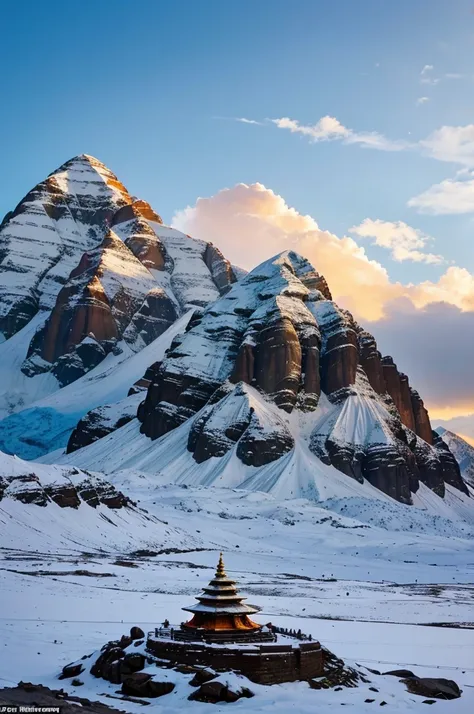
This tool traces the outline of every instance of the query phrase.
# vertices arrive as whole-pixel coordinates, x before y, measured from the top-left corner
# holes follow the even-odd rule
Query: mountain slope
[[[135,421],[67,458],[68,462],[107,471],[121,469],[153,470],[173,480],[182,478],[187,483],[216,484],[267,491],[288,497],[320,497],[330,484],[341,480],[340,472],[364,485],[366,481],[395,499],[409,504],[422,481],[442,497],[447,483],[468,495],[455,459],[439,435],[431,431],[429,417],[418,394],[409,388],[408,377],[399,373],[391,359],[380,357],[373,337],[360,328],[349,313],[335,306],[326,283],[305,259],[289,251],[260,265],[203,312],[193,317],[185,333],[176,336],[163,361],[150,369],[150,386],[138,410],[141,438]]]
[[[96,159],[87,155],[81,155],[65,163],[28,193],[13,211],[6,215],[0,227],[0,331],[6,339],[19,331],[40,309],[51,309],[61,286],[77,264],[84,251],[94,247],[102,238],[105,227],[117,210],[132,200],[128,192],[113,173]]]
[[[474,447],[456,434],[447,430],[442,427],[438,427],[437,431],[455,457],[459,465],[461,473],[465,481],[474,488]]]
[[[0,375],[3,381],[0,396],[0,416],[7,416],[77,380],[112,354],[141,351],[167,329],[192,306],[204,307],[225,292],[236,279],[231,265],[212,244],[196,240],[164,225],[159,215],[145,202],[133,197],[110,170],[93,157],[83,155],[70,160],[32,190],[4,220],[0,229],[0,336]],[[9,444],[0,440],[0,447],[10,451]]]
[[[164,333],[142,350],[135,352],[125,343],[119,343],[120,351],[115,354],[110,352],[106,358],[86,374],[61,389],[51,389],[51,393],[36,400],[22,410],[0,421],[0,442],[7,453],[21,455],[25,458],[35,459],[43,454],[66,446],[70,435],[79,420],[89,411],[99,406],[117,402],[125,398],[134,382],[139,381],[151,363],[162,359],[172,340],[178,332],[184,330],[192,313],[191,309],[178,320]],[[52,377],[48,374],[35,377],[29,380],[34,383]],[[28,379],[20,372],[23,381]]]
[[[436,420],[435,425],[435,429],[442,428],[458,435],[472,445],[474,445],[474,414],[456,417],[448,420]]]
[[[81,554],[85,551],[100,553],[106,548],[109,552],[148,547],[159,548],[180,545],[186,540],[186,535],[180,529],[171,526],[140,508],[100,475],[57,466],[42,466],[0,453],[0,516],[1,548],[13,552],[27,551],[60,553],[64,552]]]

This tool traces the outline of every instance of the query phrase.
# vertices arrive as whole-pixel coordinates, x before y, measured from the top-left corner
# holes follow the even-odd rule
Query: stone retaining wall
[[[254,682],[264,684],[273,684],[291,681],[306,680],[323,675],[323,653],[319,642],[302,643],[298,646],[286,645],[262,645],[250,648],[228,647],[223,646],[211,647],[198,643],[181,643],[149,636],[147,640],[147,650],[156,657],[181,664],[208,666],[216,670],[237,670]]]

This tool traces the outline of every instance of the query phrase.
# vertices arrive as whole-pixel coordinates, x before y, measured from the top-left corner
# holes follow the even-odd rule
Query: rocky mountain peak
[[[50,391],[70,383],[98,364],[111,351],[137,352],[154,340],[191,306],[205,307],[227,291],[237,278],[230,264],[214,245],[195,239],[164,225],[160,215],[145,201],[132,195],[114,173],[95,157],[83,153],[67,161],[31,190],[4,220],[0,228],[0,344],[16,335],[14,364],[18,366],[0,397],[0,412],[9,413]],[[30,390],[27,378],[51,372],[57,381],[48,378]],[[10,344],[4,348],[13,360]]]
[[[191,322],[188,331],[175,339],[162,363],[156,367],[145,399],[138,411],[142,433],[154,439],[190,420],[188,447],[198,462],[224,453],[235,446],[237,455],[243,462],[256,464],[240,444],[248,427],[250,413],[256,414],[255,400],[261,395],[260,404],[269,403],[266,426],[259,425],[259,466],[294,447],[294,438],[284,413],[301,412],[312,426],[309,448],[325,463],[360,481],[367,480],[396,499],[409,503],[420,479],[443,496],[445,482],[467,492],[455,461],[432,434],[428,414],[418,393],[411,388],[407,376],[399,372],[391,357],[382,358],[373,336],[361,328],[350,313],[333,302],[326,282],[303,257],[289,250],[259,265]],[[263,446],[266,431],[280,435]],[[318,404],[323,397],[325,406],[322,410]],[[245,386],[252,390],[251,400]]]

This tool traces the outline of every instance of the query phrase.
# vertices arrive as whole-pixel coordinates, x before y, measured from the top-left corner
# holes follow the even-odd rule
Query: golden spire
[[[216,571],[216,577],[226,577],[225,568],[223,560],[223,555],[221,551],[220,555],[219,560]]]

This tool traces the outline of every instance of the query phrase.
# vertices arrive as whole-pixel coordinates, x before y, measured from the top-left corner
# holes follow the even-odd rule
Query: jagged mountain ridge
[[[3,221],[0,230],[0,332],[5,340],[0,345],[0,362],[4,353],[9,355],[3,361],[13,366],[5,381],[0,410],[8,414],[79,378],[105,358],[111,352],[121,351],[123,342],[135,352],[143,349],[174,323],[192,305],[204,306],[218,298],[237,279],[231,266],[213,244],[194,239],[164,225],[161,218],[146,202],[133,197],[113,173],[98,160],[88,155],[82,155],[67,162],[34,188]]]
[[[258,422],[258,414],[245,397],[245,385],[249,384],[283,412],[316,412],[308,447],[319,459],[361,482],[365,479],[394,498],[409,503],[421,480],[442,497],[446,482],[468,494],[454,457],[439,436],[432,432],[428,414],[418,393],[410,389],[407,375],[400,374],[391,358],[382,359],[373,337],[359,326],[348,311],[341,309],[333,302],[326,282],[305,259],[290,251],[260,265],[188,324],[187,332],[176,337],[162,362],[155,370],[145,399],[137,411],[142,433],[154,440],[192,419],[187,446],[198,463],[215,456],[221,457],[235,445],[242,463],[260,466],[280,458],[294,446],[294,438],[288,429],[275,422],[276,412]],[[322,415],[317,411],[321,393],[327,396],[330,406]],[[248,448],[245,441],[255,442],[255,433],[259,433],[259,447]],[[233,407],[224,407],[229,399],[235,403]]]

